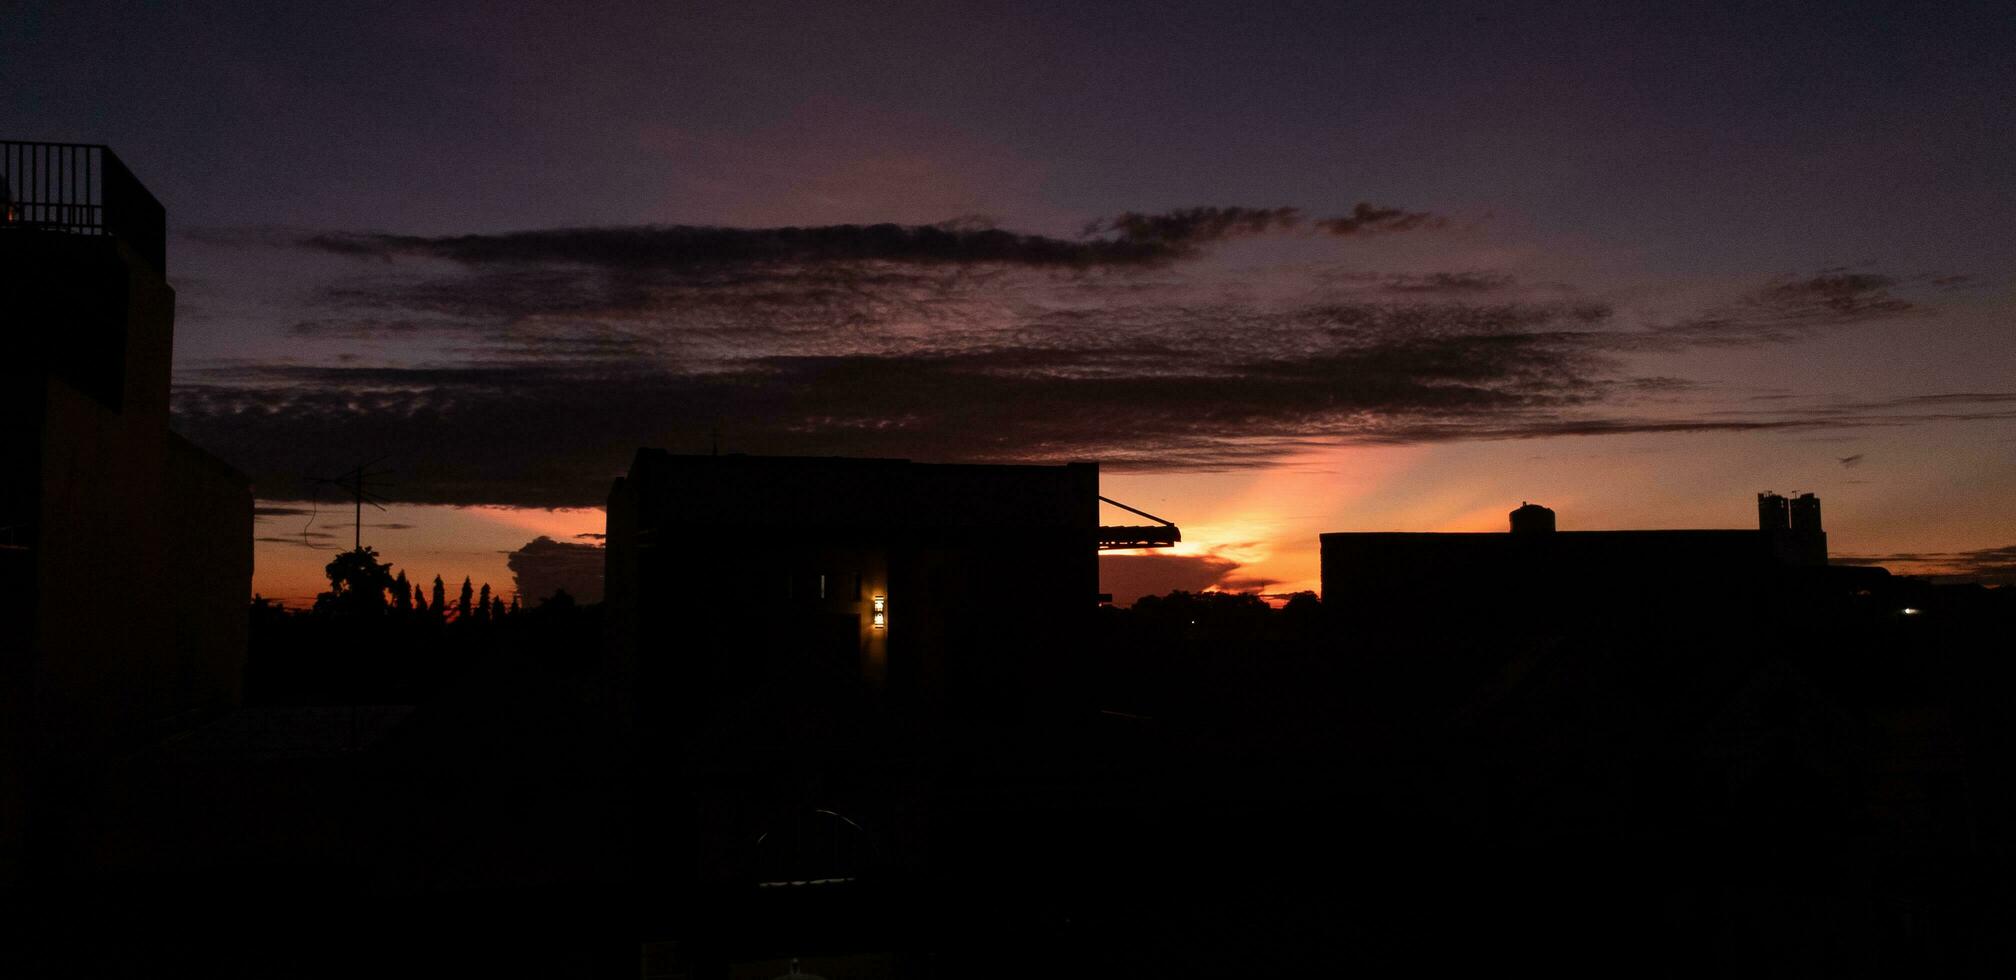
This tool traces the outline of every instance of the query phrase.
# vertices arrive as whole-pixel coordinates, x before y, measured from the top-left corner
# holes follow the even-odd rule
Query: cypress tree
[[[465,580],[461,587],[456,607],[458,622],[468,620],[472,614],[473,587],[470,578],[465,575]]]

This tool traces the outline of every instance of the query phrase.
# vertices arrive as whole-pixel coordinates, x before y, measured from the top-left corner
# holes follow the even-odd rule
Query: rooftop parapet
[[[165,278],[165,209],[109,148],[102,145],[0,140],[0,233],[34,232],[117,237]]]

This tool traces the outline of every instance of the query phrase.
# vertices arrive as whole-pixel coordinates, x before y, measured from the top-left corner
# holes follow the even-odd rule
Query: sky
[[[1553,506],[1563,529],[1754,526],[1757,491],[1819,493],[1834,555],[1907,572],[2016,580],[2016,240],[2016,21],[2002,4],[874,4],[359,4],[95,4],[0,4],[0,137],[108,143],[168,207],[177,317],[175,427],[252,476],[260,502],[254,590],[302,604],[351,533],[349,508],[311,479],[384,457],[386,510],[366,509],[364,540],[415,578],[543,591],[595,567],[603,496],[636,449],[891,456],[930,461],[1100,461],[1104,493],[1182,525],[1181,549],[1104,559],[1115,597],[1181,587],[1289,592],[1317,587],[1317,534],[1353,530],[1497,530],[1525,499]]]

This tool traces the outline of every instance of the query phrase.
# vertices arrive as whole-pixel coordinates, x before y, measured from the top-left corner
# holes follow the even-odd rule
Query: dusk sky
[[[350,541],[349,506],[306,480],[384,455],[394,505],[366,513],[365,541],[412,576],[512,586],[510,555],[541,584],[594,561],[604,494],[637,449],[907,457],[923,461],[1100,461],[1103,492],[1181,524],[1178,553],[1110,560],[1109,591],[1315,589],[1319,532],[1497,530],[1523,499],[1555,507],[1563,529],[1753,527],[1758,490],[1818,492],[1836,559],[1879,560],[1896,572],[2016,576],[2016,20],[2008,5],[1392,4],[728,4],[203,4],[0,4],[0,137],[109,144],[168,207],[177,313],[175,427],[253,476],[261,503],[254,590],[303,605],[321,585],[321,564]]]

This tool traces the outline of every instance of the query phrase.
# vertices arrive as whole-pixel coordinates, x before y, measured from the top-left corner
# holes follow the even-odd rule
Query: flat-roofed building
[[[671,874],[683,868],[706,879],[846,877],[815,861],[792,873],[773,851],[809,826],[853,828],[878,840],[879,863],[915,867],[923,860],[926,787],[1040,731],[1074,707],[1076,659],[1098,609],[1098,551],[1167,545],[1179,536],[1174,525],[1101,527],[1097,465],[931,465],[898,459],[682,455],[645,449],[611,490],[608,507],[606,597],[610,641],[635,712],[646,771],[656,774],[644,791],[650,821],[669,829],[644,846],[691,848],[644,859]]]
[[[1028,668],[1066,639],[1097,602],[1098,474],[1096,465],[938,465],[886,459],[679,455],[643,449],[610,494],[607,563],[608,613],[616,649],[634,664],[643,711],[681,689],[711,698],[767,680],[816,678],[883,696],[941,707],[961,694],[993,694],[1030,680]]]
[[[1826,566],[1828,556],[1816,498],[1809,493],[1788,505],[1785,497],[1761,494],[1759,529],[1559,531],[1552,510],[1528,503],[1510,513],[1511,532],[1443,533],[1391,532],[1328,533],[1320,536],[1323,600],[1332,614],[1351,623],[1413,627],[1440,632],[1452,629],[1501,630],[1509,627],[1674,609],[1715,601],[1750,602],[1793,569]]]
[[[5,324],[8,352],[0,362],[0,560],[0,617],[8,638],[0,646],[0,779],[4,779],[2,881],[44,821],[37,808],[47,786],[127,745],[190,723],[238,701],[244,667],[252,552],[252,495],[246,477],[169,430],[169,398],[175,294],[165,278],[165,211],[107,147],[0,141],[0,322]]]

